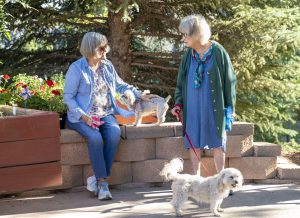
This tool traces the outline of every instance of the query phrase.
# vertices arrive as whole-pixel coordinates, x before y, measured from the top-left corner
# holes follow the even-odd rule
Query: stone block
[[[155,139],[128,139],[124,140],[121,140],[115,160],[116,161],[126,162],[127,161],[139,161],[151,159],[155,159]]]
[[[175,137],[182,136],[183,136],[183,127],[181,123],[179,122],[175,122],[173,123],[174,127]]]
[[[276,144],[265,142],[255,142],[253,143],[254,149],[254,154],[255,156],[266,157],[273,157],[280,156],[281,154],[281,146]]]
[[[227,146],[226,157],[236,157],[253,156],[254,149],[253,146],[253,136],[251,135],[228,135],[227,142]],[[207,157],[213,157],[213,150],[204,150],[204,156]]]
[[[86,139],[83,137],[77,132],[73,130],[67,129],[62,129],[60,132],[60,142],[61,144],[68,143],[79,143],[86,142]]]
[[[254,124],[246,122],[240,122],[238,121],[233,123],[232,130],[227,134],[230,135],[253,135],[254,133]]]
[[[79,165],[75,166],[69,165],[62,165],[62,174],[63,184],[60,186],[58,186],[51,189],[59,189],[70,188],[80,186],[84,185],[83,184],[83,166]]]
[[[139,126],[126,125],[126,136],[123,135],[122,138],[131,139],[151,138],[169,137],[173,137],[175,135],[174,131],[174,127],[172,123],[164,123],[160,125],[150,124],[142,124]]]
[[[291,164],[280,164],[277,169],[279,178],[282,179],[289,179],[300,180],[300,166],[299,166],[295,164],[289,163]]]
[[[227,142],[227,146],[226,157],[238,157],[253,156],[253,150],[254,152],[253,145],[253,135],[229,135],[228,138]]]
[[[124,139],[126,138],[126,126],[122,125],[120,126],[121,134],[121,138]]]
[[[113,164],[111,174],[108,178],[107,181],[110,185],[118,185],[120,184],[132,182],[132,174],[131,163],[129,162],[113,162]],[[84,185],[86,185],[86,181],[88,177],[94,175],[91,165],[85,165],[83,169],[83,181]]]
[[[156,158],[159,159],[165,159],[170,160],[175,157],[180,157],[184,159],[189,159],[189,151],[186,149],[185,148],[183,142],[183,137],[167,137],[163,138],[160,138],[156,139]]]
[[[227,134],[229,135],[253,135],[254,133],[254,124],[246,122],[241,122],[237,121],[236,123],[235,121],[232,127],[232,130]],[[182,125],[180,122],[177,122],[173,123],[175,131],[175,136],[183,136],[183,130]]]
[[[150,160],[135,162],[132,163],[132,170],[133,178],[133,182],[162,182],[162,178],[159,175],[159,173],[162,169],[164,165],[168,160],[158,159],[154,159],[156,160]]]
[[[276,167],[277,169],[276,161],[277,157],[243,157],[239,158],[229,158],[229,167],[231,167],[239,169],[243,175],[244,179],[265,179],[274,178],[276,175]]]
[[[112,185],[116,185],[125,183],[132,182],[132,171],[131,162],[114,162],[112,167],[112,171],[110,176],[108,179],[108,183]]]
[[[89,156],[88,151],[87,144],[85,143],[72,143],[68,144],[61,144],[61,163],[67,165],[77,165],[90,164]]]

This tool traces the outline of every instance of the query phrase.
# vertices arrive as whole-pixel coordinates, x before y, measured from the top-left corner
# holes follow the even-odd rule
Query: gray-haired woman
[[[108,184],[105,180],[110,174],[113,161],[115,157],[120,139],[120,128],[115,118],[114,114],[119,114],[123,116],[133,116],[134,114],[117,106],[115,98],[117,92],[122,94],[127,90],[131,90],[137,99],[141,98],[148,101],[148,96],[142,95],[140,91],[124,82],[118,75],[114,67],[110,61],[106,59],[106,54],[109,49],[108,42],[105,36],[99,33],[93,32],[89,32],[84,35],[81,44],[80,51],[83,57],[71,64],[66,75],[64,91],[64,101],[68,109],[68,115],[67,124],[69,128],[78,132],[87,139],[88,145],[89,156],[95,176],[89,177],[87,189],[93,192],[101,200],[111,200],[112,196],[108,188]]]
[[[236,77],[228,54],[224,48],[218,42],[210,40],[211,34],[210,28],[204,17],[200,15],[193,15],[183,18],[179,26],[179,30],[183,35],[183,41],[187,49],[182,58],[179,69],[175,94],[175,105],[171,112],[177,116],[178,111],[183,110],[183,128],[186,133],[184,139],[185,148],[191,148],[187,135],[196,149],[197,156],[194,153],[192,149],[190,149],[190,157],[195,175],[200,172],[200,162],[197,157],[200,157],[200,149],[212,149],[217,172],[219,172],[224,168],[225,162],[226,140],[226,131],[230,131],[233,120],[233,113],[235,105],[236,93]]]

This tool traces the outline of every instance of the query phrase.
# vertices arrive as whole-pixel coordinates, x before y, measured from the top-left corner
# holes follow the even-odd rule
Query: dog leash
[[[197,153],[193,144],[189,136],[185,130],[184,129],[184,134],[188,140],[189,144],[190,144],[193,151],[199,162],[201,162],[200,158]],[[180,114],[180,110],[175,110],[175,112],[177,115],[179,119],[179,120],[183,126],[183,123],[182,118]],[[206,167],[202,164],[203,167],[206,172],[208,173],[208,171]]]

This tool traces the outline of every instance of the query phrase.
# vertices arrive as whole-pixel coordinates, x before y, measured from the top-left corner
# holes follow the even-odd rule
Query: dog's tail
[[[183,170],[183,159],[179,158],[173,158],[170,162],[165,164],[163,168],[160,172],[159,174],[163,179],[165,181],[170,181],[175,179],[176,177],[177,179],[178,172],[182,172]]]
[[[168,103],[168,102],[171,98],[171,95],[169,95],[165,98],[165,102]]]

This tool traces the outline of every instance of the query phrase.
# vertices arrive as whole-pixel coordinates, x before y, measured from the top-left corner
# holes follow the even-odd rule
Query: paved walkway
[[[172,194],[170,188],[166,187],[149,187],[147,188],[134,188],[126,190],[111,190],[114,198],[112,201],[100,201],[93,197],[85,191],[67,193],[61,192],[54,194],[39,197],[17,198],[4,198],[0,199],[0,217],[35,218],[64,218],[68,217],[77,218],[92,218],[96,217],[107,218],[157,218],[174,217],[173,211],[169,203]],[[225,210],[222,217],[241,217],[245,218],[250,217],[279,218],[286,218],[300,217],[300,185],[291,184],[267,185],[247,184],[239,191],[232,196],[225,199],[222,206]],[[184,208],[185,217],[213,217],[206,205],[198,206],[191,201],[187,201]]]

